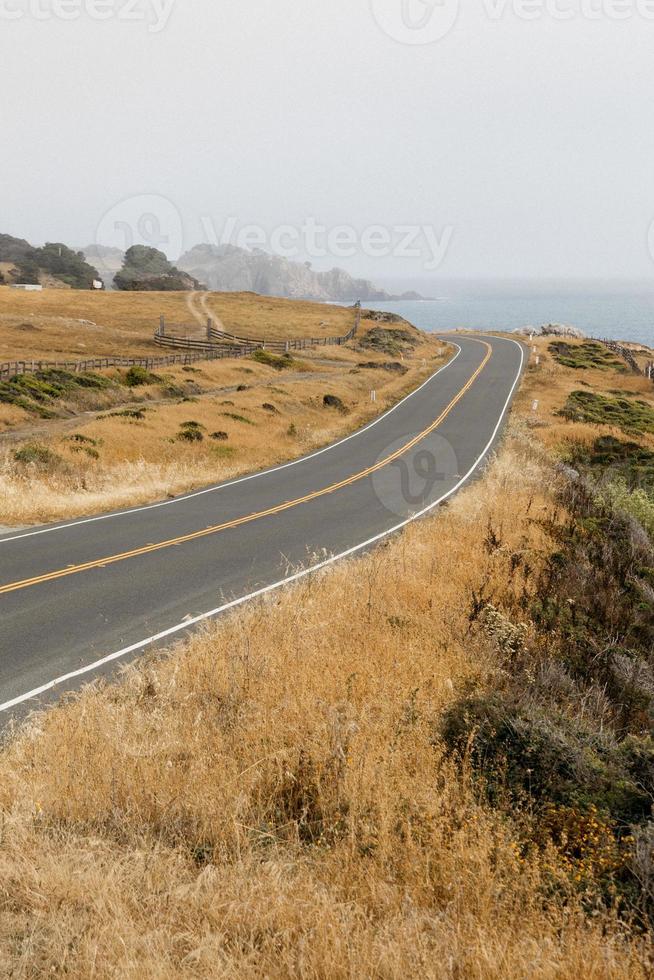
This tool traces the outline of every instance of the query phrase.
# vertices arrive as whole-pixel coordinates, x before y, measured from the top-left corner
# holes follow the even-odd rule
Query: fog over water
[[[422,302],[373,303],[374,307],[399,313],[421,328],[433,331],[443,331],[461,328],[484,330],[512,330],[528,325],[538,326],[551,322],[572,325],[597,338],[622,339],[654,346],[654,281],[566,281],[460,281],[401,280],[391,279],[384,283],[390,291],[414,290],[433,299]]]

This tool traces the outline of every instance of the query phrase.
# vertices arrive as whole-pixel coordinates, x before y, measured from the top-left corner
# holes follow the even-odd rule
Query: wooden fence
[[[247,355],[248,351],[242,348],[226,347],[210,347],[203,351],[190,349],[185,353],[163,356],[134,358],[112,357],[89,359],[82,361],[25,360],[0,363],[0,380],[8,380],[17,376],[47,370],[63,370],[74,373],[79,373],[116,367],[126,367],[141,366],[148,370],[159,367],[177,365],[188,365],[200,361],[221,359],[231,357],[239,358]]]
[[[277,353],[284,353],[297,350],[303,350],[318,346],[340,346],[353,339],[359,331],[361,319],[361,306],[359,302],[355,307],[355,322],[351,330],[343,336],[315,338],[300,338],[285,340],[266,339],[232,334],[216,327],[213,320],[209,318],[206,324],[206,334],[204,338],[193,337],[192,332],[197,330],[197,324],[172,324],[166,323],[164,316],[160,317],[159,327],[154,336],[155,343],[160,346],[200,350],[210,350],[218,346],[227,346],[233,349],[246,349],[248,354],[258,349],[262,349]]]
[[[197,353],[200,358],[213,359],[217,357],[237,357],[246,356],[261,348],[262,345],[253,343],[241,344],[225,341],[167,334],[155,334],[154,341],[157,346],[166,348],[184,350]],[[175,324],[174,328],[178,330],[183,329],[184,325]]]
[[[615,353],[623,359],[631,369],[633,373],[643,376],[654,381],[654,362],[648,362],[643,370],[640,366],[636,359],[632,350],[615,341],[603,338],[596,340]],[[645,353],[644,350],[639,353]]]

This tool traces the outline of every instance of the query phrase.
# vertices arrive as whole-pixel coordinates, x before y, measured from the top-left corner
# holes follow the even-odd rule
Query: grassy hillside
[[[8,976],[66,972],[71,976],[229,977],[650,977],[653,950],[647,933],[654,914],[652,822],[652,544],[629,515],[633,494],[647,486],[630,468],[648,462],[653,434],[626,435],[617,424],[573,421],[560,413],[581,380],[540,342],[541,365],[530,368],[501,451],[482,479],[439,512],[367,557],[345,564],[218,622],[171,651],[128,668],[119,686],[97,685],[28,724],[0,755],[3,902],[0,967]],[[583,369],[589,392],[654,404],[651,385],[605,365]],[[603,492],[619,477],[626,487],[619,505]]]
[[[207,315],[200,301],[206,301],[209,310],[230,332],[255,334],[271,339],[283,339],[291,337],[344,335],[354,323],[352,310],[334,306],[258,297],[252,294],[133,293],[49,290],[38,293],[23,293],[0,285],[0,361],[28,358],[66,358],[115,355],[144,356],[158,350],[153,343],[153,335],[162,313],[170,323],[186,324],[200,334]]]
[[[282,358],[264,352],[245,359],[198,363],[191,367],[164,368],[153,372],[123,369],[75,375],[57,369],[0,383],[0,525],[22,524],[63,518],[152,501],[295,457],[350,431],[385,409],[440,365],[447,355],[445,346],[405,325],[404,335],[381,332],[379,327],[364,319],[359,340],[346,346],[309,349],[299,357]],[[354,321],[354,311],[246,296],[227,298],[242,318],[228,321],[233,329],[275,330],[277,336],[304,336],[309,332],[348,332]],[[100,296],[108,320],[123,327],[76,327],[90,330],[88,342],[106,332],[114,337],[113,351],[123,335],[143,336],[147,315],[171,298],[137,293],[135,306],[124,303],[132,297],[116,293]],[[32,345],[35,357],[48,357],[70,326],[43,316],[38,329],[13,329],[24,345]],[[82,312],[45,293],[37,298],[48,308]],[[98,297],[67,292],[73,306],[83,300],[92,304]],[[184,301],[175,295],[167,308],[174,317]],[[95,340],[84,356],[103,352]],[[224,313],[222,298],[208,297]],[[377,402],[371,405],[370,389],[377,390]]]

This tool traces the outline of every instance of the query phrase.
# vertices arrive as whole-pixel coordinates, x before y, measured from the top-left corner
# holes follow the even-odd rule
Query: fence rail
[[[190,349],[185,353],[163,356],[134,358],[112,357],[89,359],[82,361],[73,361],[25,360],[0,363],[0,380],[8,380],[14,377],[46,370],[63,370],[75,373],[84,373],[88,371],[105,369],[113,367],[128,367],[139,366],[149,369],[166,366],[187,365],[200,361],[221,359],[231,357],[243,357],[250,352],[241,348],[211,347],[201,351]]]
[[[267,339],[233,334],[218,328],[210,317],[207,321],[205,338],[189,336],[189,330],[197,330],[197,324],[174,324],[166,323],[164,315],[160,317],[160,324],[154,336],[155,343],[159,346],[178,347],[196,350],[209,350],[219,346],[227,346],[233,349],[247,349],[248,353],[261,349],[279,353],[284,353],[296,350],[303,350],[318,346],[340,346],[353,339],[359,331],[361,319],[361,306],[359,302],[355,307],[355,321],[351,330],[343,336],[314,338],[298,338],[286,340]],[[186,336],[179,336],[183,331]]]
[[[628,365],[631,369],[633,373],[643,376],[654,381],[654,362],[649,360],[644,369],[638,364],[633,351],[616,341],[603,338],[596,338],[597,341],[602,344],[622,358]],[[643,354],[647,352],[642,351]]]
[[[198,354],[199,359],[219,359],[223,357],[239,357],[246,356],[256,350],[261,349],[261,345],[251,343],[240,345],[226,341],[218,341],[189,337],[155,334],[154,341],[157,346],[194,352]]]

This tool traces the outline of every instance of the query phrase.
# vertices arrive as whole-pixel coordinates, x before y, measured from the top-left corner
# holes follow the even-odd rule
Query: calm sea
[[[388,280],[379,284],[389,291],[398,293],[411,290],[433,298],[425,301],[371,302],[370,306],[398,313],[420,328],[431,331],[446,331],[461,328],[480,330],[510,330],[528,325],[537,326],[552,322],[576,326],[590,336],[633,341],[654,346],[654,282],[546,281],[523,281],[509,282]]]

